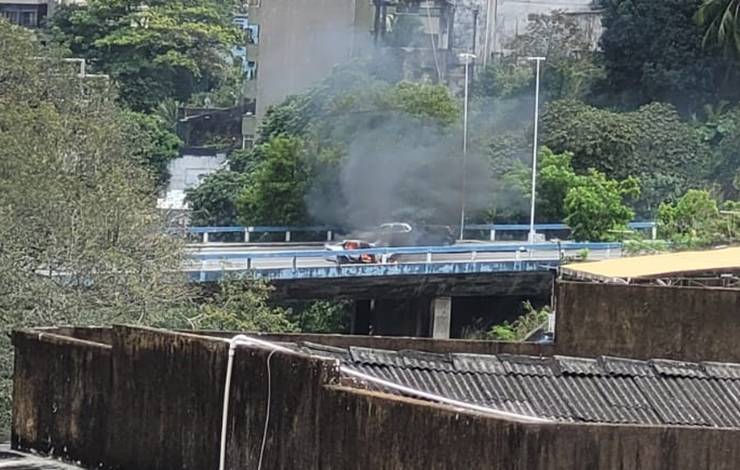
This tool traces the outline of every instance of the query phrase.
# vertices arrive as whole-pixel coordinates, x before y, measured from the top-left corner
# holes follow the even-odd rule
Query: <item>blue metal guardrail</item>
[[[243,233],[243,239],[245,243],[250,243],[251,239],[253,233],[285,233],[285,242],[291,242],[291,233],[306,232],[326,232],[326,241],[332,241],[335,230],[331,227],[321,226],[294,227],[280,226],[228,226],[226,227],[188,227],[189,233],[202,235],[203,243],[209,243],[209,234],[222,233]]]
[[[486,261],[474,262],[451,262],[365,265],[355,264],[321,267],[269,268],[257,270],[236,269],[224,270],[189,269],[184,271],[191,282],[216,282],[224,278],[227,274],[233,276],[248,275],[270,280],[331,279],[355,277],[383,277],[425,275],[443,275],[528,272],[538,272],[551,270],[557,268],[561,263],[557,260],[546,260],[527,259],[523,260]]]
[[[562,242],[558,243],[516,244],[506,245],[473,244],[439,247],[400,247],[329,251],[323,250],[252,252],[196,252],[190,254],[190,259],[201,263],[186,270],[194,281],[205,282],[219,279],[227,270],[232,272],[249,271],[260,277],[271,279],[298,279],[364,276],[389,276],[393,275],[487,273],[547,270],[559,265],[559,260],[526,258],[522,259],[522,253],[547,252],[584,250],[613,251],[621,250],[622,243],[590,243]],[[357,256],[364,254],[371,254],[381,258],[390,255],[425,255],[424,262],[299,267],[298,259],[331,258],[342,256]],[[290,259],[290,267],[254,267],[252,261],[260,259]],[[515,260],[477,260],[477,255],[482,253],[513,253]],[[470,254],[469,260],[434,261],[434,254]],[[210,269],[205,269],[203,262],[218,261],[222,264]],[[226,263],[232,264],[229,270]]]
[[[291,227],[283,226],[230,226],[226,227],[188,227],[188,233],[202,235],[202,243],[209,243],[209,235],[219,233],[242,233],[244,243],[250,243],[253,234],[264,233],[285,233],[284,242],[291,242],[292,233],[313,233],[326,232],[326,241],[331,241],[337,232],[335,228],[324,226]],[[519,231],[527,232],[530,228],[528,224],[474,224],[466,226],[466,231],[489,231],[489,241],[495,241],[497,232],[514,232]],[[657,224],[653,222],[633,222],[628,225],[632,230],[651,230],[651,238],[655,239],[657,235]],[[566,224],[560,223],[536,224],[534,229],[539,232],[550,231],[563,231],[570,230]]]

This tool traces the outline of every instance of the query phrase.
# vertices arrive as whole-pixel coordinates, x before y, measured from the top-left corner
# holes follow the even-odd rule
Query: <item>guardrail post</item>
[[[247,260],[247,270],[251,270],[252,268],[252,258],[248,257]]]
[[[248,227],[244,229],[244,242],[246,243],[250,243],[250,231]]]
[[[473,250],[471,253],[471,261],[474,262],[476,261],[477,257],[477,251]]]
[[[327,233],[327,241],[332,241],[333,239],[333,232],[332,230],[328,230]]]
[[[291,233],[289,230],[285,232],[285,241],[286,243],[291,241]]]
[[[209,234],[208,232],[204,232],[203,235],[203,243],[205,244],[209,243]]]
[[[657,224],[651,227],[651,232],[652,240],[657,240]]]
[[[496,231],[495,229],[491,229],[490,232],[490,241],[495,241],[496,237]]]
[[[429,250],[426,254],[426,263],[430,264],[431,262],[432,264],[432,252],[430,251]]]
[[[293,271],[296,271],[297,269],[297,258],[295,255],[292,259],[292,267]]]

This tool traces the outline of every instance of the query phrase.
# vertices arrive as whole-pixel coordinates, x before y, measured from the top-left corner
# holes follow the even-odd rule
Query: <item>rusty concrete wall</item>
[[[643,359],[660,358],[694,361],[740,362],[740,290],[734,289],[672,287],[589,283],[559,281],[556,288],[557,316],[556,325],[558,354],[584,356],[610,355]]]
[[[12,436],[12,446],[17,449],[33,449],[43,453],[78,461],[90,466],[96,466],[105,459],[105,437],[109,430],[109,423],[111,371],[111,346],[61,336],[46,332],[28,331],[15,331],[12,338],[15,349]]]

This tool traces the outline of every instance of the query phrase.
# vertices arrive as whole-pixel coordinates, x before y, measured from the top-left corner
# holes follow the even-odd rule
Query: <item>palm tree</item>
[[[726,54],[740,57],[740,0],[705,0],[703,4],[698,11],[696,16],[696,20],[699,25],[705,28],[705,32],[703,43],[705,47],[713,46],[717,46],[723,49]]]

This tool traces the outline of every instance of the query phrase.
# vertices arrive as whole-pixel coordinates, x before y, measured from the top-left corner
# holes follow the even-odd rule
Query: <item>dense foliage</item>
[[[691,124],[684,122],[671,105],[654,103],[632,112],[620,113],[596,108],[576,101],[556,101],[549,105],[543,119],[543,143],[557,152],[569,151],[573,153],[573,165],[579,172],[592,168],[618,179],[635,176],[643,183],[644,192],[638,206],[644,216],[649,217],[663,200],[671,200],[705,181],[711,164],[711,150]]]
[[[362,184],[382,185],[388,181],[400,181],[402,176],[391,171],[384,175],[377,173],[383,158],[393,159],[400,172],[421,171],[435,163],[452,167],[458,167],[455,153],[438,153],[439,133],[448,129],[459,119],[459,107],[445,87],[405,82],[391,84],[376,77],[360,64],[338,70],[304,95],[290,97],[282,104],[270,109],[262,123],[258,144],[250,151],[236,152],[230,156],[230,168],[207,178],[204,184],[187,194],[196,214],[219,214],[214,220],[252,225],[294,225],[314,222],[336,224],[348,219],[377,216],[362,212],[368,199],[353,199]],[[400,186],[388,184],[389,193],[406,205],[417,204],[421,216],[432,208],[418,200],[418,194]],[[352,184],[342,182],[350,165],[369,165],[365,177]],[[241,189],[224,185],[225,181],[243,184]],[[412,146],[418,154],[404,162]]]
[[[501,341],[524,341],[527,337],[545,324],[551,311],[547,307],[540,309],[534,308],[530,302],[523,302],[524,313],[515,320],[511,322],[505,322],[493,326],[485,335],[486,339]]]
[[[7,419],[12,350],[6,333],[13,328],[67,324],[104,325],[112,322],[145,323],[160,322],[170,309],[184,300],[187,290],[176,274],[181,262],[178,242],[166,235],[162,219],[154,207],[154,181],[138,163],[149,160],[145,146],[155,142],[132,129],[130,115],[118,108],[108,80],[81,77],[51,50],[42,48],[32,35],[0,19],[0,149],[0,313],[3,333],[0,337],[0,401],[0,410]]]
[[[704,103],[715,102],[720,99],[738,96],[738,90],[726,79],[737,72],[730,73],[727,63],[720,58],[714,49],[703,47],[704,30],[694,20],[702,0],[602,0],[604,33],[601,43],[607,74],[600,91],[607,95],[610,102],[629,108],[656,101],[673,103],[684,113],[698,112]]]
[[[660,236],[671,241],[677,248],[690,247],[703,247],[718,243],[736,242],[740,237],[740,203],[733,201],[718,202],[707,191],[691,190],[674,203],[665,203],[661,205],[658,214],[658,224]]]
[[[213,88],[228,77],[229,67],[228,59],[230,47],[239,42],[240,34],[231,19],[233,3],[210,0],[90,0],[85,4],[62,7],[53,17],[52,31],[54,39],[66,45],[74,56],[90,60],[98,72],[108,74],[119,83],[121,98],[127,105],[138,111],[149,111],[168,97],[187,102],[191,95]]]

